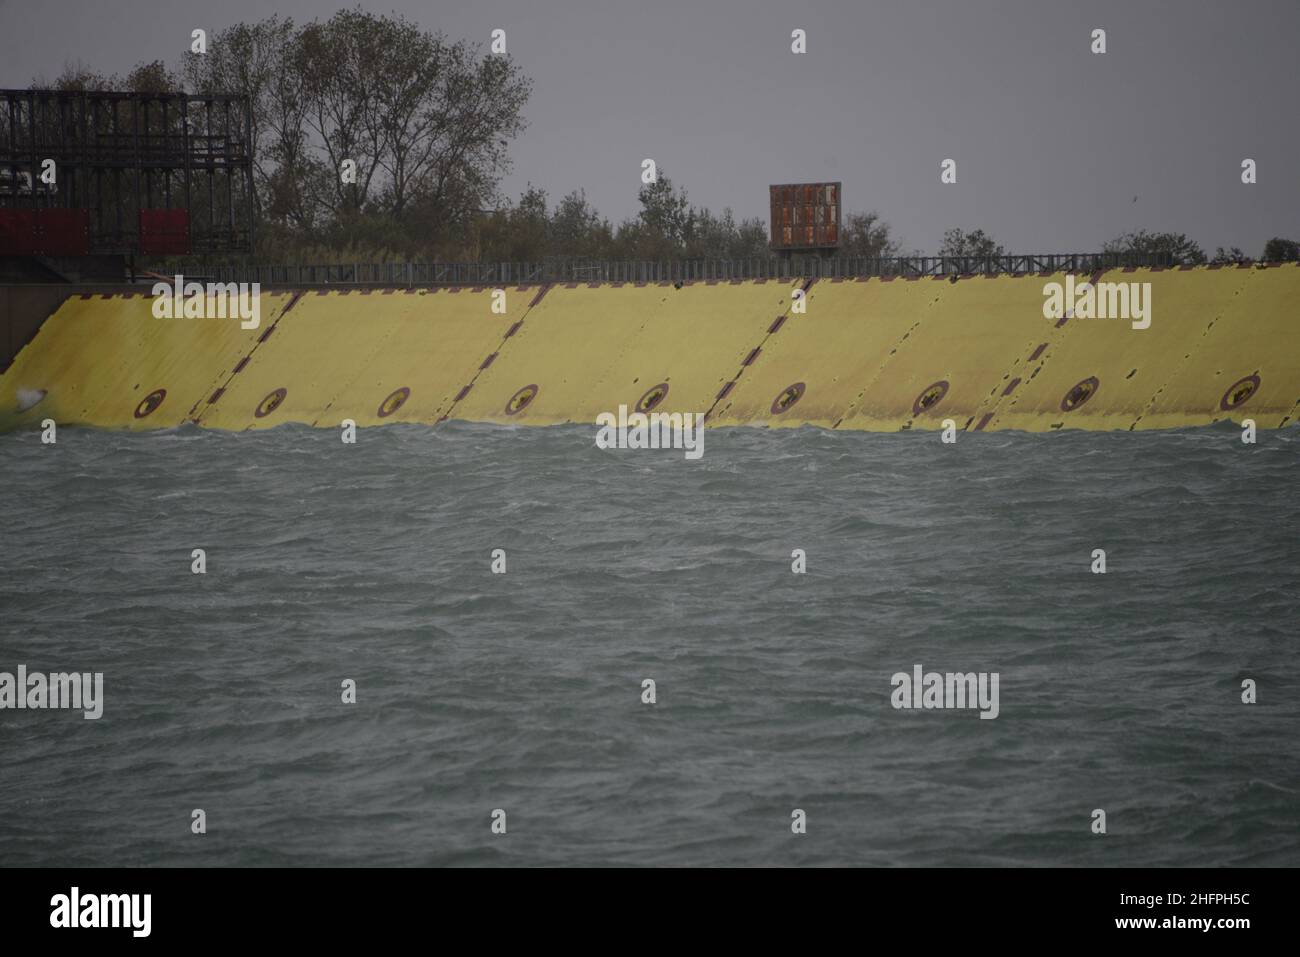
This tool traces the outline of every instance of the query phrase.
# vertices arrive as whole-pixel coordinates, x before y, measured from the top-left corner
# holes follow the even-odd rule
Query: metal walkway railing
[[[1145,256],[1115,253],[1033,255],[900,257],[882,258],[770,258],[731,260],[710,259],[651,261],[550,260],[541,262],[471,263],[375,263],[282,265],[211,263],[201,260],[186,262],[180,271],[189,276],[223,282],[259,282],[263,284],[366,284],[408,286],[443,284],[509,284],[555,282],[643,282],[705,280],[965,275],[1071,271],[1077,273],[1131,266],[1176,266],[1169,255]],[[179,270],[176,266],[155,266],[151,271],[168,275]]]

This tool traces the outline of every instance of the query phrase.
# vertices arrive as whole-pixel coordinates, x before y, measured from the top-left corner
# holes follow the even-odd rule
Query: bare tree
[[[326,159],[314,193],[336,218],[347,218],[363,209],[379,161],[373,126],[366,128],[364,115],[373,77],[364,58],[369,39],[365,34],[374,18],[357,11],[340,11],[324,23],[314,22],[305,26],[298,38],[296,64],[302,78],[301,94],[306,101],[305,122]]]
[[[531,92],[531,84],[506,57],[491,55],[478,60],[464,41],[450,46],[443,46],[444,64],[430,111],[429,148],[417,152],[408,171],[412,182],[417,185],[435,229],[463,227],[475,210],[487,207],[495,198],[498,180],[509,168],[508,145],[526,127],[521,112]]]
[[[294,233],[336,245],[366,242],[426,249],[466,240],[480,211],[495,204],[497,183],[508,168],[508,144],[525,127],[521,111],[532,89],[529,81],[503,56],[480,57],[466,42],[453,43],[397,15],[381,16],[353,8],[300,27],[277,15],[253,24],[238,24],[211,37],[205,56],[186,54],[184,78],[195,92],[246,93],[253,103],[255,178],[259,215],[287,236]]]
[[[196,93],[248,95],[252,106],[252,143],[255,189],[254,201],[259,216],[308,228],[313,222],[300,188],[306,158],[305,107],[301,76],[296,67],[296,32],[291,19],[274,16],[252,24],[237,24],[212,36],[207,54],[185,53],[182,71],[187,88]]]

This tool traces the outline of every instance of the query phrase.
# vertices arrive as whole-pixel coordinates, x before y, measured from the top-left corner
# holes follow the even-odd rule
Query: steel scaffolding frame
[[[0,210],[87,210],[88,218],[87,253],[93,255],[135,254],[141,251],[141,211],[173,212],[172,223],[184,225],[189,253],[251,253],[255,236],[251,104],[246,95],[30,90],[0,90]],[[54,160],[54,184],[41,181],[49,160]]]

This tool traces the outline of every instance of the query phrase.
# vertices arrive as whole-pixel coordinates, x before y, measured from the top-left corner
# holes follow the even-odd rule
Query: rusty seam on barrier
[[[1059,331],[1065,326],[1068,319],[1073,318],[1071,308],[1052,328],[1048,342],[1041,342],[1029,356],[1021,376],[1014,379],[993,402],[991,407],[975,431],[981,431],[991,418],[1004,412],[1009,414],[1017,407],[1024,392],[1015,390],[1021,381],[1032,381],[1044,369],[1049,357],[1045,355],[1050,343],[1067,334]],[[1095,286],[1106,270],[1098,269],[1089,275],[1088,282]],[[1006,375],[1013,374],[1015,363]]]
[[[293,293],[289,301],[261,335],[257,339],[247,354],[243,356],[219,387],[211,393],[206,392],[203,394],[215,396],[207,402],[209,406],[229,387],[235,375],[246,367],[253,355],[269,337],[271,333],[288,312],[295,307],[305,294],[305,290],[300,290]],[[187,415],[186,420],[198,425],[201,414],[196,418],[195,412],[204,401],[201,396],[194,404]]]
[[[756,347],[750,352],[733,378],[723,386],[709,408],[704,414],[704,421],[709,420],[713,415],[714,411],[725,396],[729,394],[750,365],[758,356],[769,339],[778,332],[785,321],[772,323]],[[806,280],[802,287],[806,295],[816,281],[816,276]],[[789,318],[791,304],[781,314],[782,319]],[[763,279],[756,279],[754,283],[761,283],[767,281]]]
[[[1128,431],[1134,431],[1138,423],[1154,410],[1156,403],[1163,392],[1167,384],[1175,380],[1186,363],[1190,353],[1179,360],[1173,369],[1162,378],[1159,386],[1130,425]],[[1201,335],[1202,340],[1208,335],[1210,330],[1223,316],[1222,306],[1216,313]],[[1232,297],[1225,298],[1225,304],[1240,293],[1247,280],[1243,277],[1241,282],[1233,292]],[[1237,265],[1239,269],[1248,269],[1250,264],[1246,263]]]
[[[463,386],[449,404],[445,411],[441,412],[435,420],[435,425],[449,419],[457,406],[470,392],[480,376],[491,366],[509,341],[520,329],[534,307],[539,304],[554,284],[550,283],[541,283],[537,293],[526,307],[522,316],[507,329],[497,347],[489,356],[485,358],[468,383]]]
[[[892,347],[876,368],[873,375],[867,379],[858,393],[849,403],[840,417],[832,428],[836,428],[845,419],[850,417],[868,390],[880,377],[890,360],[891,356],[895,355],[901,346],[922,323],[925,317],[923,312],[922,317],[915,320],[900,337],[893,340]],[[926,313],[939,300],[935,298],[926,304]],[[879,277],[884,281],[895,277]]]

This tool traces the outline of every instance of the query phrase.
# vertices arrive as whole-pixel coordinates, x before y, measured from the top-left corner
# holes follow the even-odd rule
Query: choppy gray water
[[[819,431],[709,430],[702,461],[675,452],[599,451],[592,428],[515,429],[458,425],[363,430],[349,447],[333,431],[288,427],[242,436],[194,430],[138,435],[65,428],[51,447],[33,433],[0,436],[0,477],[6,499],[0,553],[0,670],[104,671],[105,713],[97,722],[69,712],[0,710],[0,863],[7,865],[520,864],[1215,865],[1300,863],[1300,495],[1300,432],[1266,433],[1250,448],[1233,428],[1142,434],[965,434],[950,448],[935,433],[884,435]],[[925,670],[1000,672],[1000,716],[891,708],[891,674]],[[207,575],[191,575],[191,549],[207,549]],[[1258,705],[1240,703],[1242,679],[1258,681]],[[191,809],[206,810],[208,834],[190,834]],[[492,549],[506,549],[508,573],[490,574]],[[1092,549],[1107,550],[1108,574],[1091,574]],[[807,575],[791,574],[792,549],[807,550]],[[1092,809],[1106,809],[1108,834],[1091,834]],[[791,809],[806,810],[807,834],[791,834]],[[657,681],[657,704],[641,703],[642,679]],[[491,834],[494,808],[507,811],[507,834]],[[357,681],[358,703],[342,704],[340,683]]]

